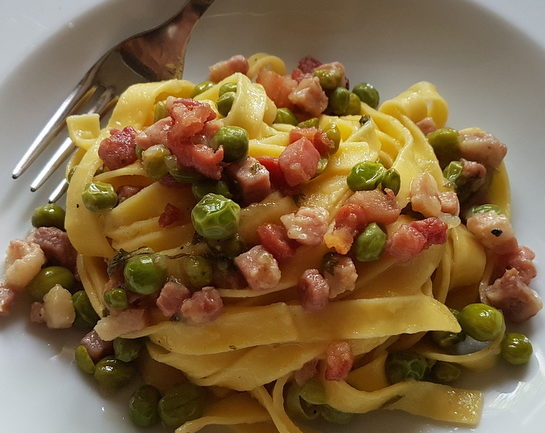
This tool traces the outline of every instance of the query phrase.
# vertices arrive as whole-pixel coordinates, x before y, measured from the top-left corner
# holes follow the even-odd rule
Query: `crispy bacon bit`
[[[27,286],[33,278],[37,275],[41,268],[46,262],[46,256],[38,244],[33,242],[21,240],[12,240],[7,249],[5,263],[5,286],[16,292]]]
[[[333,266],[326,267],[324,274],[325,279],[330,289],[329,296],[330,299],[334,298],[343,293],[352,291],[355,289],[355,285],[358,275],[354,263],[350,257],[341,255],[334,255],[331,260]]]
[[[533,260],[535,257],[535,253],[527,247],[523,246],[518,246],[514,251],[506,255],[502,256],[498,259],[498,265],[504,270],[514,268],[519,272],[519,276],[524,284],[529,284],[532,279],[536,277],[537,271]]]
[[[271,184],[269,172],[258,160],[249,156],[237,163],[233,163],[227,168],[227,172],[238,184],[242,194],[243,200],[246,205],[252,203],[261,201],[271,193]]]
[[[118,198],[118,203],[122,203],[122,202],[138,193],[139,191],[143,189],[143,187],[139,186],[127,185],[123,185],[118,188],[117,192]]]
[[[29,318],[32,323],[39,323],[37,324],[45,323],[44,310],[44,306],[42,302],[33,302],[31,305],[30,313]]]
[[[327,380],[338,381],[345,380],[352,368],[354,360],[351,348],[348,342],[344,341],[331,343],[328,347],[326,352],[325,369],[325,379]]]
[[[257,234],[263,247],[274,256],[275,259],[281,262],[294,256],[297,247],[297,243],[288,237],[285,227],[277,224],[267,223],[258,227]]]
[[[98,334],[94,329],[88,333],[81,339],[80,344],[86,348],[89,355],[94,362],[97,362],[106,356],[113,353],[113,341],[106,341],[100,338]]]
[[[175,224],[181,222],[183,215],[180,209],[173,205],[168,202],[163,211],[159,217],[159,221],[158,222],[160,227],[167,227]]]
[[[519,323],[529,319],[542,309],[543,304],[538,294],[524,283],[524,277],[522,277],[516,268],[506,270],[503,276],[499,278],[491,285],[486,288],[484,292],[483,301],[497,308],[501,309],[508,320]]]
[[[416,124],[420,129],[424,135],[426,135],[437,130],[437,127],[433,118],[431,117],[426,117],[421,120],[416,123]]]
[[[170,317],[179,311],[184,300],[191,297],[191,292],[184,285],[179,282],[173,280],[166,283],[161,290],[159,296],[156,301],[156,304],[164,316]]]
[[[309,77],[301,80],[294,91],[288,96],[291,103],[311,116],[316,117],[318,116],[326,109],[328,102],[327,96],[322,89],[318,77]]]
[[[147,314],[145,309],[135,308],[130,308],[117,313],[101,318],[97,323],[94,329],[102,340],[111,341],[118,337],[122,336],[131,332],[135,332],[145,328],[148,324]]]
[[[448,192],[443,192],[439,194],[439,199],[441,206],[441,212],[450,214],[458,217],[460,210],[460,205],[458,197],[456,193],[452,191],[446,191]]]
[[[121,168],[134,162],[138,159],[135,152],[136,140],[136,132],[132,127],[128,126],[122,130],[114,129],[110,130],[111,136],[103,140],[99,146],[98,154],[108,169],[113,170]]]
[[[467,219],[467,228],[479,241],[483,246],[500,255],[512,253],[517,248],[518,244],[513,232],[511,224],[508,218],[504,215],[499,214],[493,210],[485,213],[478,213]]]
[[[475,161],[493,169],[498,168],[507,153],[507,147],[491,134],[484,132],[462,132],[460,135],[460,149],[462,157],[468,160]]]
[[[251,289],[256,290],[266,290],[274,288],[279,282],[281,277],[281,272],[278,266],[277,260],[261,245],[257,245],[246,252],[241,254],[234,259],[235,264],[242,273]]]
[[[287,231],[287,236],[303,245],[312,246],[319,245],[322,241],[328,227],[328,220],[329,214],[326,209],[319,207],[300,207],[297,212],[281,216],[280,219]]]
[[[294,108],[288,96],[296,89],[298,83],[289,76],[284,76],[277,73],[276,72],[266,68],[261,68],[257,77],[256,82],[263,86],[269,98],[274,102],[277,107],[281,107]]]
[[[0,316],[6,315],[11,308],[15,300],[16,294],[11,288],[7,287],[4,283],[0,283]]]
[[[318,163],[320,159],[320,154],[309,140],[304,137],[287,146],[279,158],[279,164],[287,184],[292,187],[298,185],[311,179],[316,172]]]
[[[55,227],[39,227],[31,232],[28,237],[29,241],[38,244],[43,252],[44,252],[48,262],[54,265],[59,265],[67,268],[74,272],[76,271],[76,262],[77,254],[68,237],[67,233]]]
[[[309,311],[319,311],[325,308],[329,301],[329,286],[324,278],[317,269],[307,269],[300,278],[298,288],[299,295],[303,308]]]
[[[346,203],[358,206],[362,209],[367,221],[370,222],[376,222],[382,224],[390,224],[396,221],[399,217],[401,210],[398,205],[395,195],[390,189],[386,189],[384,192],[378,189],[367,191],[360,191],[356,192],[348,199]]]
[[[168,141],[168,133],[172,125],[172,118],[169,116],[159,120],[142,131],[137,134],[135,140],[136,145],[137,145],[144,149],[147,149],[152,146],[160,144],[162,145],[166,145]]]
[[[292,143],[304,137],[311,141],[314,146],[323,157],[333,152],[335,148],[335,144],[333,140],[329,138],[325,132],[316,128],[310,127],[312,128],[295,128],[290,131],[289,136],[289,142]]]
[[[295,371],[294,376],[294,380],[299,386],[303,386],[306,382],[316,376],[318,372],[318,359],[312,359],[304,364],[299,370]]]
[[[192,324],[203,324],[215,320],[221,313],[223,309],[223,301],[218,291],[213,287],[204,287],[201,291],[194,292],[191,298],[184,300],[180,310],[182,317]]]
[[[248,73],[249,65],[247,59],[242,55],[235,55],[230,58],[226,60],[218,62],[213,65],[209,67],[209,80],[216,83],[233,74],[237,72],[244,74]]]
[[[410,188],[411,200],[411,205],[413,210],[422,214],[427,217],[438,216],[441,214],[441,205],[437,183],[433,177],[427,173],[423,173],[411,182]]]
[[[322,62],[311,56],[307,56],[302,58],[301,58],[298,63],[298,69],[299,69],[304,73],[312,73],[314,69],[322,65]]]

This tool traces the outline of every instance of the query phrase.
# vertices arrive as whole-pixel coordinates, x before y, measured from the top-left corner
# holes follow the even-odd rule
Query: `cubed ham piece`
[[[287,184],[292,187],[296,186],[309,180],[315,175],[320,157],[319,153],[314,146],[311,141],[303,137],[295,142],[288,145],[279,158],[279,164]]]
[[[458,197],[456,193],[452,191],[448,191],[439,193],[439,199],[441,207],[441,213],[447,213],[454,216],[458,216],[460,211],[460,205]]]
[[[387,225],[396,221],[399,217],[401,210],[397,203],[396,197],[392,190],[388,189],[382,191],[378,188],[373,190],[365,191],[357,191],[345,202],[348,204],[352,204],[358,206],[363,209],[367,222],[374,222]]]
[[[304,364],[300,369],[294,372],[294,379],[296,383],[300,386],[302,386],[308,381],[317,375],[318,371],[318,359],[312,359]]]
[[[426,117],[421,120],[416,123],[416,124],[420,129],[424,135],[426,135],[437,130],[437,127],[433,118],[431,117]]]
[[[164,316],[171,317],[175,314],[180,311],[183,301],[191,297],[191,293],[189,289],[179,282],[174,280],[166,282],[162,288],[156,302],[157,306]]]
[[[185,299],[182,304],[180,312],[184,319],[193,324],[203,324],[215,320],[221,313],[223,309],[223,301],[218,291],[213,287],[203,287],[201,291],[194,292],[191,298]]]
[[[537,271],[533,260],[535,257],[535,253],[527,247],[523,246],[518,246],[514,251],[498,258],[498,265],[502,267],[504,270],[514,268],[519,272],[519,277],[524,284],[529,284],[532,279],[536,277]]]
[[[16,294],[14,290],[8,287],[4,283],[0,283],[0,316],[6,315],[11,309],[16,297]]]
[[[81,339],[80,344],[86,348],[89,355],[94,362],[97,362],[103,358],[113,353],[113,341],[106,341],[100,338],[98,334],[94,329],[88,333]]]
[[[296,89],[298,83],[289,76],[281,75],[267,68],[261,68],[257,77],[256,82],[263,86],[269,98],[274,102],[276,106],[280,108],[284,107],[289,108],[293,108],[293,105],[288,96]]]
[[[329,288],[329,298],[332,299],[345,292],[351,292],[355,289],[355,285],[358,275],[353,260],[347,256],[336,254],[331,254],[324,270],[324,276]]]
[[[161,214],[160,214],[158,222],[160,227],[166,227],[174,225],[181,222],[183,220],[183,216],[182,212],[179,208],[175,206],[168,202]]]
[[[260,202],[271,193],[271,184],[269,172],[258,160],[249,156],[239,162],[233,163],[227,168],[227,172],[237,183],[241,191],[243,200],[246,205],[256,202]]]
[[[346,75],[346,70],[345,66],[341,63],[337,61],[329,63],[318,66],[313,70],[330,70],[337,71],[340,77],[339,87],[347,87],[348,81]]]
[[[511,223],[507,217],[492,210],[484,213],[478,213],[467,219],[467,228],[477,239],[484,247],[500,255],[512,253],[517,248],[518,244],[513,231]]]
[[[39,245],[46,257],[49,264],[63,266],[75,273],[76,271],[76,262],[77,254],[68,237],[67,233],[55,227],[39,227],[31,232],[28,237],[28,240]]]
[[[256,159],[266,168],[269,173],[271,187],[284,193],[289,195],[292,190],[290,186],[287,183],[281,168],[279,162],[278,158],[268,157],[257,157]]]
[[[543,305],[542,301],[536,292],[528,287],[524,282],[524,277],[522,277],[516,268],[506,270],[503,276],[495,280],[493,284],[489,286],[484,290],[483,297],[483,301],[497,308],[502,310],[507,320],[518,323],[527,320],[535,315],[542,309]]]
[[[145,309],[135,308],[130,308],[117,313],[113,313],[108,316],[101,318],[97,323],[94,328],[100,338],[106,341],[111,341],[118,337],[122,336],[126,334],[144,329],[149,323]]]
[[[135,162],[137,158],[135,151],[136,143],[136,132],[132,127],[128,126],[123,129],[124,130],[114,129],[110,131],[110,137],[104,139],[99,145],[98,154],[106,167],[111,170],[119,169]]]
[[[287,231],[287,236],[291,239],[295,240],[302,245],[313,246],[319,245],[323,241],[323,237],[328,228],[328,222],[329,214],[326,209],[319,207],[301,207],[294,213],[287,214],[280,217],[280,219]]]
[[[242,55],[235,55],[230,58],[226,60],[221,61],[209,67],[209,80],[216,83],[233,74],[237,72],[244,74],[248,73],[249,65],[247,59]]]
[[[348,342],[344,341],[334,342],[329,345],[326,351],[325,368],[325,380],[338,381],[345,380],[352,368],[354,360],[351,348]]]
[[[313,117],[318,117],[326,108],[328,104],[328,100],[327,96],[322,89],[318,77],[309,77],[301,80],[293,92],[289,96],[289,101],[301,110]]]
[[[462,157],[468,160],[478,162],[492,169],[498,168],[507,153],[507,147],[495,137],[493,135],[486,132],[460,132],[460,149]]]
[[[410,186],[411,206],[414,211],[418,212],[427,217],[438,216],[441,214],[441,202],[439,196],[439,192],[437,183],[433,177],[428,173],[423,173],[413,180]]]
[[[28,285],[33,278],[38,274],[41,268],[46,262],[46,257],[40,246],[37,243],[24,240],[14,240],[9,243],[6,253],[5,266],[5,278],[4,285],[11,290],[18,292]]]
[[[273,288],[279,283],[281,276],[281,272],[279,268],[278,263],[274,256],[261,245],[257,245],[246,252],[241,254],[234,259],[235,264],[239,269],[246,280],[251,289],[256,290],[268,290]]]
[[[272,254],[277,261],[283,262],[294,256],[298,245],[295,241],[289,238],[285,227],[281,225],[269,223],[258,226],[257,233],[261,244],[266,250]]]
[[[290,131],[289,136],[289,142],[292,143],[304,137],[311,141],[314,146],[322,156],[326,156],[334,151],[335,147],[335,144],[333,140],[329,138],[325,132],[316,128],[313,127],[309,128],[295,128]]]
[[[314,312],[322,310],[326,307],[329,301],[329,286],[324,278],[317,269],[306,269],[300,279],[298,285],[298,291],[302,306],[306,310]]]
[[[138,193],[138,192],[144,188],[142,186],[124,185],[123,185],[118,188],[116,192],[118,197],[118,204],[122,203],[122,202]]]
[[[141,148],[146,149],[154,145],[167,145],[168,139],[168,134],[173,122],[171,117],[169,116],[161,119],[149,126],[145,129],[137,134],[135,140],[136,145],[140,146]]]

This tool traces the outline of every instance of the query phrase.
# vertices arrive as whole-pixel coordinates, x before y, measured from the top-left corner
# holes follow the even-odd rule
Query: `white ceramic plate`
[[[537,1],[389,0],[289,1],[217,0],[194,34],[187,58],[186,77],[198,81],[206,75],[207,65],[233,54],[266,51],[282,56],[290,66],[301,56],[311,54],[325,61],[342,60],[352,79],[370,81],[380,89],[383,99],[391,97],[420,79],[434,82],[451,106],[450,124],[455,127],[480,126],[501,138],[509,147],[507,163],[512,182],[514,223],[520,242],[535,249],[540,272],[545,254],[545,225],[541,222],[545,209],[543,166],[545,159],[543,123],[545,118],[545,32],[541,26],[545,7]],[[178,0],[151,0],[22,0],[0,3],[0,38],[3,58],[0,68],[0,142],[2,171],[0,245],[5,246],[10,239],[26,234],[31,210],[46,200],[46,191],[31,195],[27,186],[36,168],[14,183],[8,173],[49,115],[100,53],[124,37],[162,21],[178,8]],[[134,432],[126,418],[125,395],[114,398],[98,394],[92,383],[79,374],[71,359],[77,336],[69,331],[51,332],[27,323],[27,308],[20,302],[12,317],[0,319],[0,431],[12,433],[107,432]],[[537,433],[543,431],[545,401],[541,395],[545,385],[545,313],[519,329],[533,336],[535,355],[527,368],[503,367],[468,379],[464,385],[485,390],[485,409],[481,424],[473,430],[450,426],[399,413],[375,413],[362,416],[350,426],[324,428],[329,432],[451,432],[456,431]],[[542,275],[533,284],[538,291],[545,292]],[[54,187],[54,180],[46,185],[45,191]]]

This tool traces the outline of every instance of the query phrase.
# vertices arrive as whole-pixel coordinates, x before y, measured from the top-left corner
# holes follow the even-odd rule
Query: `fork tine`
[[[78,105],[90,96],[90,91],[94,91],[92,84],[92,76],[88,73],[78,84],[69,95],[61,104],[53,115],[48,121],[44,127],[39,133],[18,163],[12,173],[13,179],[17,179],[35,160],[51,142],[53,138],[57,135],[64,126],[64,118]]]
[[[62,179],[61,181],[49,196],[48,201],[50,203],[54,203],[56,202],[64,195],[68,188],[68,182],[66,179]]]
[[[53,173],[71,154],[74,150],[75,146],[70,138],[66,138],[50,159],[48,161],[33,181],[30,188],[33,193],[42,186],[45,182]],[[111,102],[115,97],[113,89],[108,88],[103,90],[95,104],[89,109],[88,114],[97,112],[102,116],[109,107]],[[98,88],[96,92],[102,91]]]

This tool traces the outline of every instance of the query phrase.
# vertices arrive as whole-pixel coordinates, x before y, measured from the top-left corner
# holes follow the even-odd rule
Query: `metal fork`
[[[103,55],[90,69],[57,109],[26,151],[12,172],[12,176],[15,180],[25,171],[52,142],[64,128],[66,117],[86,105],[90,105],[88,111],[104,115],[113,105],[118,96],[130,85],[141,82],[162,80],[181,77],[184,65],[185,53],[192,29],[214,0],[189,0],[180,12],[156,28],[136,35],[118,44]],[[75,150],[75,145],[67,137],[31,183],[31,191],[36,191],[51,175]],[[54,190],[49,197],[49,202],[55,202],[63,195],[67,188],[67,181],[63,180]]]

